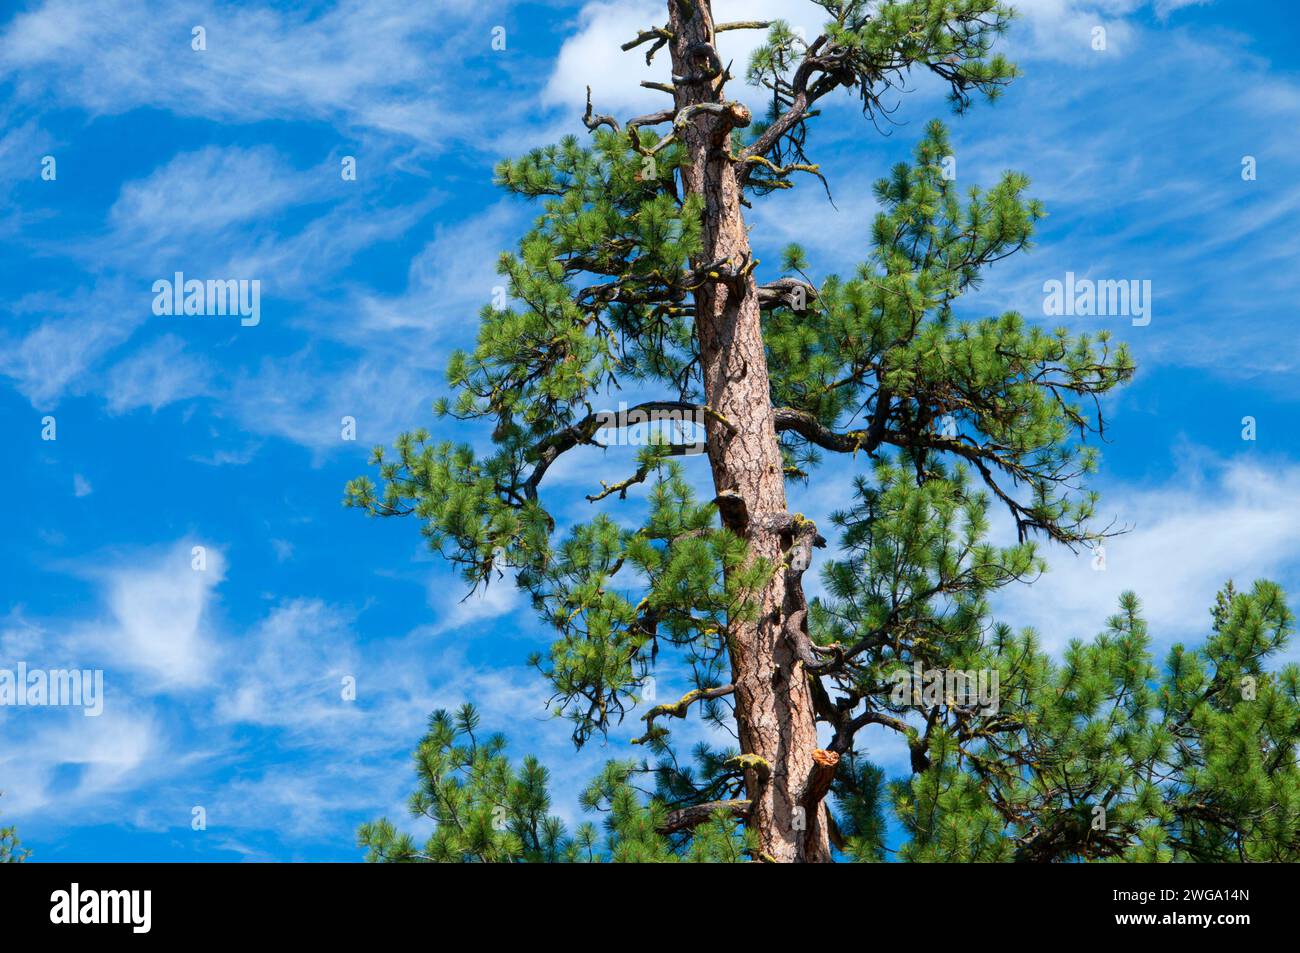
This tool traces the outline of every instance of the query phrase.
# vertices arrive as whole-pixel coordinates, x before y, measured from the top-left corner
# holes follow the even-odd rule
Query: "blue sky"
[[[0,550],[0,666],[103,668],[105,711],[0,707],[0,813],[45,860],[355,860],[355,825],[380,814],[403,818],[411,750],[431,709],[473,699],[518,752],[537,751],[553,771],[558,813],[581,821],[572,793],[609,756],[625,756],[633,725],[575,755],[565,724],[546,717],[544,685],[524,660],[549,639],[508,584],[466,601],[456,576],[423,548],[414,523],[369,520],[340,506],[344,482],[365,472],[369,447],[429,422],[449,350],[472,342],[476,313],[498,283],[493,264],[533,214],[491,186],[493,162],[581,128],[578,118],[587,82],[601,111],[629,116],[659,102],[637,83],[657,73],[617,45],[663,17],[658,2],[410,4],[407,0],[223,4],[129,0],[47,0],[5,5],[0,21],[0,482],[8,504]],[[1034,252],[997,266],[965,306],[972,315],[1014,310],[1043,322],[1043,282],[1066,275],[1152,281],[1152,323],[1136,328],[1124,317],[1065,318],[1076,329],[1108,327],[1132,346],[1138,379],[1106,405],[1112,424],[1099,478],[1104,512],[1133,530],[1110,545],[1104,574],[1067,552],[1050,551],[1051,573],[998,601],[999,618],[1038,630],[1051,648],[1098,631],[1124,588],[1144,598],[1158,648],[1204,636],[1212,594],[1225,578],[1271,577],[1300,593],[1299,233],[1299,19],[1288,2],[1036,0],[1006,42],[1026,73],[999,103],[950,121],[961,182],[988,184],[1007,167],[1027,171],[1048,211]],[[844,105],[831,109],[817,144],[838,208],[814,185],[758,203],[750,219],[761,258],[800,238],[820,274],[849,271],[862,256],[873,210],[869,184],[909,150],[930,117],[947,115],[936,89],[919,78],[885,139]],[[173,275],[261,280],[261,322],[153,315],[151,284]],[[586,519],[590,486],[631,472],[619,448],[566,460],[548,477],[557,513]],[[840,461],[795,498],[801,511],[822,517],[839,503],[852,461]],[[717,2],[720,18],[783,15],[814,32],[817,8],[809,2]],[[895,740],[868,734],[862,746],[893,773],[907,761]],[[752,37],[728,33],[722,52],[741,63]],[[356,418],[357,440],[341,440],[342,417]],[[205,26],[207,49],[191,49],[192,26]],[[1256,157],[1258,178],[1242,180],[1242,157]],[[356,157],[356,181],[340,177],[343,157]],[[191,569],[193,546],[206,548],[207,569]],[[670,670],[658,682],[663,698],[679,689]],[[356,701],[339,697],[345,676],[356,678]],[[193,807],[205,808],[207,830],[191,830]],[[1242,440],[1244,416],[1256,418],[1257,440]],[[41,440],[44,417],[55,417],[57,440]],[[1106,50],[1089,45],[1096,25],[1106,26]],[[54,180],[41,178],[43,156],[57,161]],[[506,49],[491,49],[496,26],[505,27]]]

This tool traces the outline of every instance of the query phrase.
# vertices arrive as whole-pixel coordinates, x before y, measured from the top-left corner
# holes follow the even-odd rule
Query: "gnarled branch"
[[[663,836],[694,828],[710,819],[720,811],[724,811],[739,819],[747,819],[751,804],[748,799],[732,799],[707,802],[678,809],[669,813],[664,821],[656,830]]]
[[[783,277],[758,287],[759,304],[760,308],[769,309],[783,305],[797,311],[800,310],[796,294],[799,289],[803,290],[803,305],[806,306],[817,300],[818,294],[817,288],[809,282],[789,277]]]
[[[689,692],[676,702],[655,706],[643,717],[647,724],[647,730],[644,736],[632,740],[631,744],[642,744],[654,734],[654,721],[657,717],[668,716],[684,719],[691,704],[700,701],[706,701],[734,694],[735,687],[732,683],[722,686],[706,689],[696,689]]]

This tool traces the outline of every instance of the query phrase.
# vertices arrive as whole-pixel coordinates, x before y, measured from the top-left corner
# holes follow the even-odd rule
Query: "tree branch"
[[[619,122],[611,116],[603,114],[597,114],[593,113],[592,92],[591,87],[587,85],[586,90],[587,94],[586,109],[582,118],[585,126],[590,131],[595,131],[600,125],[607,125],[617,134],[620,130]]]
[[[706,689],[696,689],[689,692],[676,702],[657,706],[651,709],[643,718],[647,724],[647,730],[644,736],[632,740],[631,744],[642,744],[655,734],[654,719],[663,716],[669,716],[684,719],[691,704],[698,701],[706,701],[733,694],[736,688],[732,683],[722,686]]]
[[[678,809],[669,813],[664,822],[656,830],[663,836],[694,828],[710,819],[719,811],[725,811],[734,817],[742,820],[747,819],[751,803],[748,799],[734,799],[707,802]]]
[[[544,438],[529,450],[528,456],[537,460],[533,471],[523,487],[526,498],[530,500],[536,499],[537,488],[549,467],[564,453],[576,446],[594,444],[594,434],[602,429],[627,425],[632,414],[645,415],[658,411],[690,413],[711,418],[719,422],[731,432],[735,427],[721,415],[704,405],[670,401],[650,401],[628,408],[621,422],[617,419],[619,415],[612,412],[597,412],[589,414],[581,420]],[[648,418],[634,423],[650,422]]]
[[[818,298],[817,288],[809,282],[789,277],[784,277],[758,287],[759,303],[760,308],[770,309],[783,305],[794,310],[800,310],[795,296],[797,289],[803,289],[803,303],[806,307]]]
[[[789,431],[795,432],[810,442],[825,449],[837,452],[854,453],[862,449],[871,454],[879,445],[880,439],[866,429],[839,433],[821,423],[812,413],[792,408],[777,408],[775,412],[775,428],[778,433]]]
[[[648,66],[652,63],[654,55],[673,38],[672,31],[662,27],[658,27],[642,31],[632,40],[622,44],[621,50],[627,52],[647,42],[653,42],[645,57]]]
[[[837,766],[840,760],[840,754],[834,751],[815,749],[812,754],[814,765],[806,780],[800,802],[809,816],[813,814],[828,792],[836,773]]]

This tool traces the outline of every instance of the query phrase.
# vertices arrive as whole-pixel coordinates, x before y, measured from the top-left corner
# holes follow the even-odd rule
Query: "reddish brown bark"
[[[807,675],[787,631],[787,620],[801,627],[806,616],[799,575],[781,569],[791,534],[781,524],[787,506],[782,462],[777,441],[751,250],[741,203],[742,190],[728,146],[731,128],[750,123],[745,106],[726,103],[714,39],[714,25],[708,0],[668,0],[677,115],[690,117],[678,130],[691,162],[683,172],[687,190],[704,198],[704,248],[695,267],[721,261],[720,279],[707,281],[695,292],[696,326],[706,403],[726,421],[708,420],[708,450],[716,492],[729,505],[721,506],[724,524],[749,539],[752,554],[778,567],[758,599],[760,612],[757,622],[732,624],[729,633],[738,732],[741,752],[764,759],[771,771],[749,770],[745,779],[753,805],[748,820],[763,853],[776,861],[828,861],[830,856],[824,803],[824,765],[819,774],[813,697]]]

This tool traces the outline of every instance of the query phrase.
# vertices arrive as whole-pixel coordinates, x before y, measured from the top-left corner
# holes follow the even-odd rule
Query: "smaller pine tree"
[[[20,863],[26,861],[30,855],[32,851],[21,848],[21,843],[16,833],[16,828],[12,826],[0,828],[0,863]]]
[[[428,730],[414,754],[420,784],[409,800],[411,816],[431,820],[436,828],[421,848],[409,834],[399,833],[386,818],[361,826],[358,835],[359,843],[368,849],[367,860],[374,862],[552,862],[574,858],[595,841],[595,831],[580,830],[575,838],[567,838],[562,820],[549,814],[548,773],[536,758],[526,757],[521,768],[515,770],[504,753],[507,741],[500,733],[479,738],[479,714],[472,704],[465,704],[454,714],[440,709],[431,716]]]
[[[357,835],[370,863],[438,863],[591,862],[654,863],[687,861],[719,863],[749,861],[755,849],[752,836],[745,832],[725,803],[670,810],[663,797],[643,797],[633,779],[646,769],[631,762],[610,761],[582,793],[581,804],[589,813],[605,815],[603,839],[594,823],[584,823],[570,836],[562,820],[550,813],[549,772],[530,756],[516,769],[505,754],[506,740],[501,734],[478,738],[479,714],[468,702],[456,712],[436,711],[414,755],[419,783],[409,802],[411,816],[434,822],[435,829],[422,846],[386,818],[362,825]],[[698,824],[693,820],[699,810],[713,814]]]

